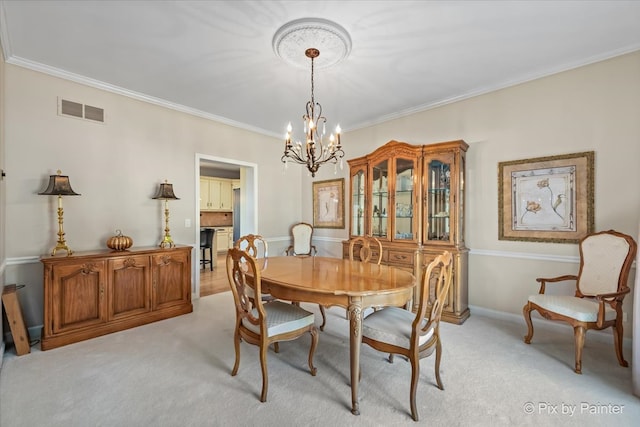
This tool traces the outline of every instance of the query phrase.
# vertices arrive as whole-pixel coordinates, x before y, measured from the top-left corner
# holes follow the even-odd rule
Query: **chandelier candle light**
[[[336,128],[336,136],[331,134],[328,142],[324,141],[326,119],[322,114],[322,108],[320,104],[315,102],[314,93],[314,59],[318,57],[320,53],[318,49],[314,48],[310,48],[305,51],[305,55],[311,59],[311,99],[306,105],[306,113],[303,117],[306,142],[304,145],[298,140],[294,145],[291,138],[292,128],[291,123],[288,124],[285,140],[285,145],[284,154],[281,159],[286,169],[289,159],[296,163],[305,165],[314,178],[320,166],[325,163],[330,162],[336,165],[340,159],[340,167],[342,170],[344,152],[341,145],[340,136],[341,130],[339,124]],[[320,124],[322,124],[322,128],[320,133]]]

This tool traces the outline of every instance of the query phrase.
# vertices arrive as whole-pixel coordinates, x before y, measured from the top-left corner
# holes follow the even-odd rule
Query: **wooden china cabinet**
[[[403,142],[391,141],[365,156],[347,161],[350,168],[350,238],[367,235],[377,237],[383,244],[383,263],[412,271],[418,280],[415,296],[418,295],[424,271],[434,257],[446,250],[451,252],[454,259],[453,280],[442,316],[443,320],[461,325],[469,316],[468,299],[468,250],[465,246],[464,235],[464,201],[465,157],[468,146],[463,140],[424,145],[411,145]],[[343,256],[348,257],[349,242],[343,242]],[[418,300],[414,296],[414,307]]]

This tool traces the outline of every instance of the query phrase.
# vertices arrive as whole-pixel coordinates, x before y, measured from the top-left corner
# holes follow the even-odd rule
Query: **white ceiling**
[[[273,136],[283,136],[289,120],[299,130],[305,106],[310,97],[310,69],[292,67],[274,54],[272,36],[284,23],[306,17],[329,19],[344,27],[350,34],[353,49],[347,59],[333,67],[315,70],[315,100],[321,103],[330,128],[338,124],[348,131],[432,107],[640,49],[640,1],[214,1],[14,1],[0,0],[0,37],[7,62],[158,103]]]

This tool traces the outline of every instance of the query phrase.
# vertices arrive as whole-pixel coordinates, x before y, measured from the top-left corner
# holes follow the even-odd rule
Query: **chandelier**
[[[306,103],[306,113],[303,117],[305,138],[305,143],[298,141],[292,143],[291,135],[293,129],[291,123],[288,123],[284,152],[281,159],[286,169],[288,161],[305,165],[313,178],[321,165],[327,163],[332,163],[337,166],[338,160],[342,170],[344,152],[341,145],[340,136],[341,129],[339,125],[335,128],[336,135],[331,134],[327,141],[325,137],[326,118],[322,114],[322,108],[320,104],[315,102],[314,93],[314,59],[319,56],[320,52],[317,48],[308,48],[305,52],[306,56],[311,59],[311,100]]]

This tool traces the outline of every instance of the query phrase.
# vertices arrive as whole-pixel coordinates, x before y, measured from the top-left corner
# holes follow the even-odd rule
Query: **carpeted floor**
[[[523,343],[524,321],[505,321],[473,313],[467,322],[460,326],[441,323],[443,342],[442,378],[446,389],[442,391],[435,387],[433,357],[422,360],[418,399],[421,423],[411,421],[409,406],[410,364],[398,357],[393,365],[383,355],[364,345],[361,352],[360,417],[350,414],[348,327],[343,308],[329,308],[326,332],[321,332],[315,362],[319,374],[310,377],[307,364],[308,338],[281,344],[280,354],[269,351],[269,391],[267,403],[259,403],[261,380],[257,347],[243,343],[240,370],[236,377],[229,376],[234,360],[232,337],[234,318],[231,293],[225,292],[197,299],[190,314],[43,352],[34,347],[30,354],[18,357],[8,349],[0,373],[0,427],[37,426],[245,426],[395,426],[399,425],[498,426],[568,426],[637,425],[640,418],[640,400],[631,394],[631,369],[619,367],[610,336],[587,335],[582,375],[573,374],[573,335],[570,327],[558,328],[539,320],[531,346]],[[317,305],[303,305],[317,313]]]

